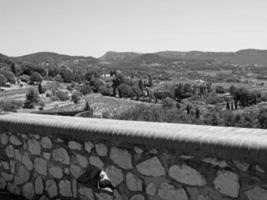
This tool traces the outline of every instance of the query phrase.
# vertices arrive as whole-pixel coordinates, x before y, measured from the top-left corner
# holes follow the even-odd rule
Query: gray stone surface
[[[2,171],[2,176],[4,180],[8,182],[13,180],[14,175],[9,173],[3,172]]]
[[[10,160],[9,167],[10,165],[10,171],[13,175],[15,173],[16,167],[16,161],[14,160]]]
[[[230,197],[234,197],[234,198],[238,197],[239,193],[239,188],[240,188],[238,175],[235,174],[235,173],[228,171],[218,171],[217,176],[214,181],[214,185],[217,190],[221,193]]]
[[[1,177],[0,178],[0,189],[3,190],[4,190],[7,184],[5,180]]]
[[[0,141],[2,145],[6,145],[7,144],[9,139],[8,135],[4,133],[5,134],[1,134],[0,137]]]
[[[80,187],[78,191],[80,199],[83,200],[94,200],[94,197],[93,192],[91,188],[84,187]]]
[[[29,154],[26,154],[22,155],[22,163],[29,169],[27,170],[32,170],[33,168],[33,164],[28,155]]]
[[[92,142],[88,141],[86,142],[85,142],[84,146],[85,150],[89,153],[91,153],[92,149],[93,149],[94,145]]]
[[[157,187],[155,183],[149,183],[146,188],[146,194],[151,195],[149,196],[153,196],[156,195],[157,191]]]
[[[54,149],[52,152],[52,156],[54,160],[62,163],[68,165],[70,164],[70,159],[68,153],[64,148],[60,147],[61,148]]]
[[[95,193],[96,197],[97,200],[113,200],[113,196],[106,193]]]
[[[82,168],[77,165],[73,163],[71,163],[70,167],[70,171],[73,177],[77,178],[76,179],[80,177],[84,172],[84,170]]]
[[[57,179],[61,179],[63,176],[63,171],[61,167],[57,166],[51,166],[49,169],[49,173],[53,178]]]
[[[169,172],[169,176],[175,180],[181,183],[194,186],[202,186],[206,185],[206,181],[205,179],[198,171],[191,167],[185,164],[180,164],[182,165],[174,165],[170,167]]]
[[[16,146],[22,145],[22,143],[17,136],[13,135],[11,135],[9,139],[11,144],[12,144]]]
[[[90,156],[89,161],[90,164],[95,166],[99,168],[100,169],[102,169],[104,166],[104,164],[101,159],[97,156]]]
[[[158,158],[157,157],[153,157],[140,163],[136,166],[137,170],[142,174],[147,176],[151,176],[155,177],[164,176],[165,174],[165,170],[162,165]]]
[[[73,180],[72,181],[72,186],[73,198],[77,198],[78,192],[77,190],[78,188],[77,180],[75,179]]]
[[[245,192],[246,195],[249,200],[267,200],[267,190],[266,190],[262,188],[257,186],[258,187],[256,187]]]
[[[100,144],[96,144],[95,147],[96,151],[99,156],[106,156],[108,152],[107,146],[105,144],[99,143]]]
[[[10,166],[9,168],[9,163],[6,161],[1,161],[2,168],[5,170],[9,170]]]
[[[184,189],[180,188],[181,189],[176,189],[174,186],[167,183],[161,183],[158,192],[158,194],[162,200],[188,200],[188,197]]]
[[[35,193],[39,195],[43,193],[44,189],[43,181],[41,177],[42,176],[39,176],[35,179],[34,184]]]
[[[22,192],[23,196],[27,199],[33,199],[34,195],[35,195],[34,190],[33,184],[30,182],[26,183],[22,188]]]
[[[28,141],[28,148],[29,152],[33,155],[40,155],[41,153],[41,148],[40,144],[37,140],[33,139],[29,140]]]
[[[115,187],[119,185],[123,180],[124,179],[123,177],[122,170],[119,169],[112,165],[113,166],[108,166],[105,170],[106,173],[111,182],[111,184]]]
[[[81,144],[75,141],[72,141],[68,142],[68,147],[72,150],[81,150],[82,146]]]
[[[142,191],[143,181],[135,175],[133,173],[129,172],[128,172],[126,176],[126,184],[129,190],[134,191]]]
[[[81,167],[86,168],[88,166],[88,162],[86,157],[82,155],[78,154],[77,156],[76,154],[76,158],[78,163]]]
[[[251,164],[249,164],[245,162],[241,162],[237,160],[234,160],[233,162],[238,169],[244,172],[246,172],[248,169],[250,165]]]
[[[124,149],[120,149],[116,147],[112,147],[110,153],[110,157],[112,161],[120,167],[124,169],[131,169],[133,168],[132,163],[132,157],[130,153],[126,150]]]
[[[70,181],[66,180],[61,180],[59,183],[59,193],[64,197],[72,197],[72,194],[71,185]]]
[[[7,187],[7,191],[8,191],[12,194],[16,195],[20,195],[21,193],[20,189],[17,185],[10,183],[8,183]]]
[[[47,176],[47,161],[45,159],[39,158],[35,158],[34,163],[34,167],[35,171],[41,175],[46,176]]]
[[[19,150],[17,149],[15,149],[14,152],[14,156],[15,160],[20,161],[21,161],[21,154]]]
[[[45,186],[45,190],[47,191],[49,198],[53,198],[57,196],[58,194],[57,186],[55,181],[53,180],[47,180]]]
[[[51,149],[53,145],[51,139],[48,137],[42,137],[41,142],[41,146],[45,149]]]
[[[136,194],[132,196],[130,200],[145,200],[145,197],[143,195],[139,194]]]
[[[12,145],[8,145],[5,149],[6,154],[9,158],[13,158],[14,156],[14,147]]]
[[[30,173],[28,169],[23,165],[20,165],[15,175],[14,179],[14,183],[17,185],[22,184],[28,181],[30,177]]]
[[[45,160],[50,160],[51,157],[51,153],[45,152],[43,152],[43,158],[47,159]]]

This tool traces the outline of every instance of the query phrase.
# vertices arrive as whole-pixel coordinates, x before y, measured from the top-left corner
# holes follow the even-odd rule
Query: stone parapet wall
[[[233,148],[233,143],[227,147],[227,141],[217,149],[215,151],[231,148],[233,157],[230,153],[210,152],[205,148],[205,153],[201,153],[202,149],[200,143],[205,147],[210,144],[209,149],[216,145],[210,142],[190,140],[190,136],[176,136],[177,140],[170,139],[170,132],[166,131],[166,141],[163,134],[159,136],[148,130],[145,126],[141,127],[135,125],[135,131],[133,135],[130,130],[132,122],[121,122],[113,120],[89,120],[76,118],[25,114],[0,116],[0,189],[15,194],[23,196],[28,199],[73,199],[96,200],[204,200],[228,200],[232,199],[247,200],[267,200],[267,185],[266,174],[267,166],[262,160],[265,150],[264,143],[256,147],[257,141],[252,140],[250,148],[244,143],[238,148]],[[164,132],[162,128],[165,124],[152,123],[151,130],[155,129],[156,134],[159,129]],[[190,153],[190,146],[186,148],[186,145],[194,144],[199,147]],[[256,136],[262,130],[250,129]],[[192,137],[194,137],[195,126],[192,126]],[[248,130],[240,129],[234,129],[244,133]],[[109,124],[111,129],[105,129],[105,124]],[[130,124],[122,128],[120,123]],[[216,129],[206,127],[208,132]],[[239,153],[247,155],[234,156]],[[142,132],[146,132],[148,136],[143,135]],[[128,140],[124,139],[123,135],[127,136]],[[250,155],[257,155],[254,159]],[[103,127],[102,133],[99,127]],[[148,139],[152,140],[145,144]],[[65,125],[72,122],[72,125]]]

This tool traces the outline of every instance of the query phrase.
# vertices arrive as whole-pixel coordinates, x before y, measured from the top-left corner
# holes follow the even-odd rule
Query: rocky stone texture
[[[126,150],[117,148],[118,147],[112,147],[111,149],[110,156],[111,160],[119,166],[124,169],[131,169],[133,168],[132,163],[132,158],[130,153]]]
[[[45,149],[51,149],[53,145],[51,139],[48,137],[43,137],[41,140],[41,146]]]
[[[47,191],[49,198],[53,198],[57,196],[58,194],[57,185],[55,181],[53,180],[47,180],[45,186],[45,190]]]
[[[105,144],[99,143],[101,144],[96,144],[95,147],[96,151],[99,156],[106,156],[108,152],[107,146]]]
[[[72,197],[72,194],[71,185],[70,181],[66,180],[61,180],[59,183],[59,193],[64,197]]]
[[[70,159],[68,153],[65,149],[61,147],[61,148],[54,149],[52,152],[52,156],[54,160],[63,163],[61,164],[69,165],[70,163]]]
[[[230,197],[234,197],[234,198],[238,197],[239,193],[239,188],[240,188],[239,184],[239,180],[238,175],[235,174],[235,173],[228,171],[218,171],[217,176],[214,181],[215,188],[221,193],[226,195]]]
[[[47,176],[47,161],[45,159],[37,158],[34,160],[34,167],[35,171],[41,175],[46,176]]]
[[[40,155],[41,153],[41,147],[39,142],[33,139],[32,139],[28,141],[28,148],[29,152],[33,155]]]
[[[179,152],[179,147],[174,151],[167,148],[165,150],[138,144],[109,144],[108,140],[86,141],[69,141],[65,138],[55,138],[53,134],[48,136],[25,134],[0,133],[0,140],[0,186],[0,190],[6,190],[14,194],[21,195],[29,199],[45,200],[52,199],[113,200],[226,200],[230,199],[259,200],[267,200],[266,179],[265,173],[266,167],[236,160],[223,160],[215,158],[202,158]]]
[[[169,172],[169,176],[175,180],[181,183],[194,186],[202,186],[206,185],[206,181],[204,177],[197,171],[189,166],[185,164],[181,164],[183,165],[175,165],[170,167]]]
[[[23,196],[27,199],[31,199],[33,198],[35,194],[34,192],[34,188],[33,184],[29,182],[30,183],[26,183],[22,188],[22,192]]]
[[[140,163],[136,166],[137,170],[142,174],[148,176],[158,177],[159,176],[164,176],[165,174],[165,170],[162,165],[158,158],[157,157],[153,157]]]
[[[162,200],[188,200],[187,194],[186,194],[185,190],[180,188],[181,189],[176,189],[174,186],[167,183],[161,183],[160,186],[158,193],[158,194]]]
[[[94,200],[94,197],[93,192],[91,188],[82,187],[78,190],[79,196],[81,199],[82,200]]]
[[[137,176],[130,172],[128,174],[127,172],[126,179],[126,184],[129,190],[134,191],[142,191],[142,188],[143,184],[142,180],[137,177]]]
[[[263,189],[259,187],[255,187],[255,188],[249,190],[245,192],[246,195],[249,200],[267,200],[267,190]]]
[[[68,144],[68,147],[72,150],[81,150],[82,146],[80,143],[74,141],[70,141]]]
[[[108,166],[105,170],[105,171],[111,182],[111,184],[115,187],[119,185],[123,180],[124,179],[123,177],[122,170],[119,169],[112,165],[113,166]]]
[[[104,164],[100,158],[96,156],[91,156],[89,159],[90,164],[95,166],[99,168],[100,169],[102,169],[104,166]]]

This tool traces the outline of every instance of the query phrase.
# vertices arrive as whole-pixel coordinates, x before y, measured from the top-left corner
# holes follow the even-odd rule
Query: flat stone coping
[[[264,155],[265,161],[267,146],[267,129],[240,128],[226,127],[195,125],[172,123],[164,123],[150,122],[134,121],[86,118],[49,115],[22,113],[0,115],[0,125],[1,131],[14,132],[34,133],[42,135],[51,135],[59,137],[65,137],[83,141],[87,139],[89,140],[104,139],[111,142],[116,143],[120,142],[132,144],[145,144],[160,147],[174,148],[188,150],[184,153],[204,151],[207,155],[216,153],[222,154],[221,150],[229,156],[236,154],[240,155],[241,151],[244,151],[242,157],[258,157],[254,159],[260,159],[258,155],[258,151],[265,151]],[[248,155],[252,151],[257,154]]]

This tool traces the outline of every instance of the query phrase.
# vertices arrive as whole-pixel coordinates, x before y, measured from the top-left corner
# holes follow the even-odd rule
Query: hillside
[[[97,63],[98,63],[98,59],[92,57],[76,56],[72,56],[60,54],[49,52],[37,52],[39,53],[35,53],[23,56],[13,58],[14,61],[38,66],[43,67],[57,67],[64,66],[72,68],[87,67],[89,67]]]
[[[225,62],[235,64],[242,64],[240,65],[246,64],[250,64],[267,65],[267,50],[246,49],[244,50],[240,50],[236,52],[208,52],[194,51],[186,52],[172,51],[168,51],[158,52],[157,54],[167,58],[184,59],[208,60],[210,59],[219,62]]]

